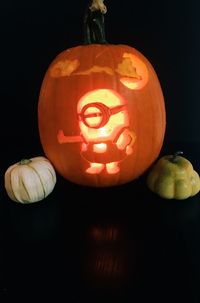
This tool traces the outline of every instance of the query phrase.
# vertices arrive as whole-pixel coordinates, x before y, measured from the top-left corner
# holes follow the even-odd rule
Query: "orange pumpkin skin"
[[[59,54],[50,65],[47,71],[42,84],[39,98],[38,113],[39,132],[42,146],[46,155],[60,175],[72,182],[82,185],[101,187],[113,186],[129,182],[137,178],[146,171],[159,155],[163,143],[166,124],[165,106],[162,90],[156,74],[150,62],[137,50],[127,45],[91,44],[68,49]],[[117,112],[104,119],[104,107],[111,107],[122,106]],[[97,163],[98,171],[87,170],[91,163]],[[117,115],[119,116],[120,126],[116,125],[116,120],[112,125],[107,120],[111,121]],[[91,129],[84,125],[82,119],[84,119],[84,123],[92,121]],[[104,151],[96,152],[96,148],[107,147]],[[124,130],[128,136],[120,136]],[[108,149],[108,141],[111,142],[112,147]],[[109,98],[114,100],[115,104],[108,100]],[[103,134],[100,139],[97,134]],[[123,146],[124,137],[126,141]]]

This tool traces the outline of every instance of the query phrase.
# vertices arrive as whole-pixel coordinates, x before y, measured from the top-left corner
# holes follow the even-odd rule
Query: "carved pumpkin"
[[[122,184],[133,180],[141,175],[153,162],[158,156],[163,143],[165,128],[165,109],[163,96],[160,84],[154,69],[147,59],[138,51],[134,48],[126,45],[119,45],[101,44],[94,41],[94,44],[83,45],[65,50],[55,58],[48,68],[41,88],[38,111],[39,129],[41,141],[44,151],[58,172],[67,179],[78,184],[102,187]]]

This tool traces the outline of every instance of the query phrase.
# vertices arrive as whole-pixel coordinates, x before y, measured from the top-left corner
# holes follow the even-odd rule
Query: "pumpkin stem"
[[[29,159],[23,159],[18,163],[21,165],[25,165],[30,163],[32,161]]]
[[[177,161],[177,156],[181,155],[184,153],[182,151],[179,151],[175,152],[171,157],[170,155],[170,160],[172,163],[176,163]]]
[[[87,44],[106,44],[105,34],[104,19],[104,15],[107,11],[106,7],[103,3],[104,0],[91,0],[86,10],[86,12],[84,18],[84,43]]]

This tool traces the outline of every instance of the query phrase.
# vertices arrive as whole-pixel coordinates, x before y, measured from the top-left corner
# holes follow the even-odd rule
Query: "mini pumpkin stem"
[[[182,151],[178,151],[176,152],[170,157],[170,161],[173,163],[176,163],[177,161],[177,156],[181,155],[184,153]]]
[[[26,165],[30,163],[31,162],[33,162],[29,159],[23,159],[18,163],[21,165]]]
[[[107,43],[105,37],[104,15],[107,11],[107,9],[103,2],[105,0],[91,0],[86,10],[86,12],[84,18],[84,43],[87,44],[103,44]]]

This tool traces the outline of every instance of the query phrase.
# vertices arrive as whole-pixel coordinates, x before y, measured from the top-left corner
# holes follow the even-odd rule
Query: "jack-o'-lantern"
[[[85,21],[85,44],[65,50],[57,56],[50,65],[47,71],[41,87],[38,110],[39,129],[41,141],[45,153],[59,173],[67,179],[78,184],[101,187],[112,186],[126,183],[140,176],[154,161],[158,156],[163,143],[165,128],[165,110],[163,94],[156,72],[148,60],[138,51],[134,48],[126,45],[117,45],[107,44],[104,36],[103,15],[106,11],[102,1],[92,1],[97,6],[90,6]]]

